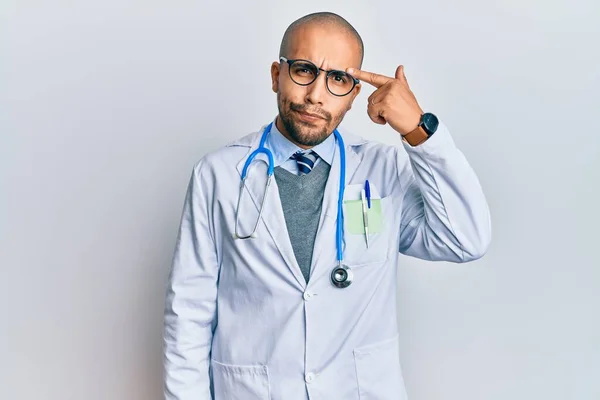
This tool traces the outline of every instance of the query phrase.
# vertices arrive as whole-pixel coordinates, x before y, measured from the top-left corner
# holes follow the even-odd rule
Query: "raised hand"
[[[403,64],[397,68],[394,78],[370,72],[350,68],[345,71],[360,80],[372,85],[377,89],[368,97],[368,105],[367,112],[369,116],[375,123],[385,125],[387,122],[391,127],[402,135],[406,134],[417,128],[423,112],[408,84],[404,71]]]

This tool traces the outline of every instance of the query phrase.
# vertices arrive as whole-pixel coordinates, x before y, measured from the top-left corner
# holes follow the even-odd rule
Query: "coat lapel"
[[[307,285],[295,256],[289,236],[277,185],[274,174],[271,179],[270,186],[267,192],[261,219],[290,271],[299,285],[303,288]],[[248,171],[242,201],[250,197],[254,205],[256,213],[249,213],[254,218],[258,218],[258,212],[260,208],[267,182],[267,170],[268,160],[263,152],[255,157]],[[246,161],[249,155],[258,147],[263,130],[267,126],[264,126],[255,136],[251,142],[248,152],[239,161],[236,167],[240,175],[240,179]],[[240,214],[240,220],[244,218],[244,214]],[[251,230],[254,225],[248,228]]]

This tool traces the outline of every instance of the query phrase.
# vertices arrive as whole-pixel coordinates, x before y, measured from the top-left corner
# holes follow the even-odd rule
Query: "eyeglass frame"
[[[327,73],[326,78],[326,87],[329,92],[333,95],[337,97],[342,97],[346,96],[352,92],[356,86],[356,85],[360,84],[360,80],[346,72],[341,70],[325,70],[315,65],[312,61],[304,59],[288,59],[282,56],[278,59],[287,63],[288,65],[288,73],[293,82],[298,85],[303,86],[308,86],[315,82],[319,75],[321,71]],[[292,64],[297,61],[302,61],[307,62],[315,66],[317,69],[316,75],[312,81],[306,84],[301,84],[297,82],[292,78],[291,73],[291,68]],[[353,79],[353,86],[346,94],[340,95],[333,93],[327,84],[327,80],[331,73],[335,72],[342,72],[349,76]]]

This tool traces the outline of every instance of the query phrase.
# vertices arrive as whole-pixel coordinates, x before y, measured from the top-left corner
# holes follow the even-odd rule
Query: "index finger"
[[[390,81],[394,79],[392,78],[371,72],[363,71],[358,69],[350,68],[346,70],[349,74],[362,81],[364,81],[372,85],[377,88],[378,88]]]

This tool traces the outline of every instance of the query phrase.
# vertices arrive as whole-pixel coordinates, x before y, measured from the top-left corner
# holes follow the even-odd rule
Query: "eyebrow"
[[[315,62],[307,58],[297,57],[299,58],[289,58],[292,60],[301,60],[310,62],[319,68],[320,68]],[[325,71],[337,71],[346,72],[345,69],[341,68],[332,68],[330,69]]]

